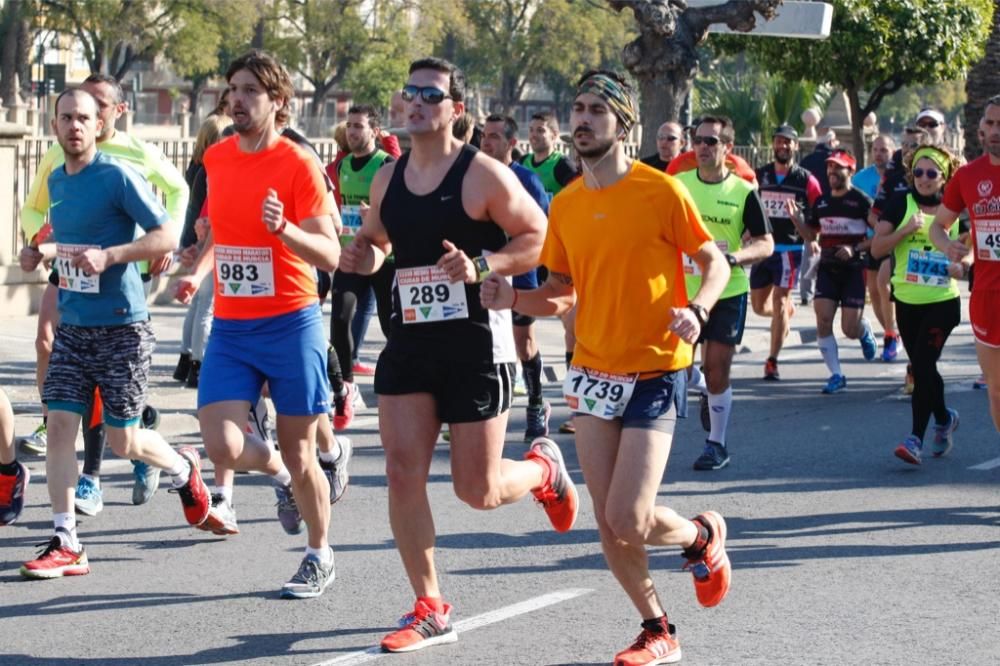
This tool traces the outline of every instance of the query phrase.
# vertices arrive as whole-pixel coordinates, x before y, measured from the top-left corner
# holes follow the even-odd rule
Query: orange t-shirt
[[[711,237],[686,189],[674,178],[635,160],[629,173],[614,185],[597,190],[587,189],[582,178],[572,181],[551,202],[548,230],[540,261],[551,271],[571,276],[578,296],[575,331],[577,340],[573,360],[574,365],[611,373],[628,373],[677,370],[691,365],[693,348],[668,330],[671,308],[688,304],[681,253],[694,255]]]
[[[274,189],[284,206],[284,215],[289,224],[297,224],[306,219],[333,213],[321,170],[311,155],[291,141],[282,137],[272,146],[258,153],[245,153],[238,146],[238,135],[211,146],[203,157],[208,181],[208,212],[215,244],[215,316],[222,319],[253,319],[280,315],[300,310],[318,301],[314,268],[268,231],[262,220],[262,205],[269,189]]]

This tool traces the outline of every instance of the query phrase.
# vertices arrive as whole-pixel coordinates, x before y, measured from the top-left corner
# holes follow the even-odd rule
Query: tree
[[[835,5],[831,36],[825,40],[770,39],[754,40],[744,37],[730,37],[735,48],[745,49],[765,71],[791,79],[804,79],[841,87],[846,93],[851,113],[854,152],[862,165],[865,154],[862,123],[867,114],[878,109],[884,98],[910,83],[927,84],[959,77],[982,55],[993,12],[993,0],[829,0]]]
[[[992,28],[985,51],[985,56],[969,70],[966,86],[967,100],[964,110],[965,158],[972,160],[982,153],[982,145],[978,135],[979,122],[988,99],[1000,93],[1000,0],[994,0],[995,9],[993,17]]]
[[[18,82],[25,96],[30,88],[30,33],[29,20],[30,14],[28,4],[25,0],[8,0],[0,10],[0,106],[11,107],[17,103]]]
[[[587,69],[597,67],[606,62],[627,36],[627,24],[602,7],[587,3],[574,3],[568,0],[463,0],[462,5],[471,30],[470,38],[459,46],[457,60],[464,66],[471,81],[496,83],[496,98],[502,112],[509,113],[522,97],[528,84],[544,81],[556,92],[575,80]]]
[[[704,42],[711,25],[723,23],[733,30],[747,32],[755,28],[757,13],[770,21],[782,0],[734,0],[710,6],[692,7],[684,0],[608,0],[614,10],[630,9],[639,26],[639,37],[624,47],[623,62],[640,84],[640,114],[643,131],[641,153],[648,153],[655,150],[655,129],[666,120],[679,120],[682,107],[690,92],[698,69],[698,45]]]

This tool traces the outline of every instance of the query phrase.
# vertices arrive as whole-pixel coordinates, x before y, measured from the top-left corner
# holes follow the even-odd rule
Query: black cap
[[[787,138],[791,140],[797,141],[799,137],[795,128],[789,125],[780,125],[774,132],[772,136],[775,137],[779,136]]]

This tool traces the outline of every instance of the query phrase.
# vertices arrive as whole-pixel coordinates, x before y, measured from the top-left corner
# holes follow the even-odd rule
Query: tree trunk
[[[15,106],[17,99],[17,44],[18,16],[20,12],[20,0],[11,0],[2,9],[0,15],[0,59],[0,105],[9,108]]]
[[[861,170],[866,165],[866,156],[867,152],[864,137],[863,121],[865,115],[860,102],[860,91],[856,88],[848,88],[846,91],[850,108],[852,141],[853,147],[852,151],[857,161],[857,170]]]
[[[978,135],[979,123],[987,101],[993,96],[1000,93],[1000,0],[995,0],[994,5],[993,27],[987,43],[984,58],[969,70],[966,85],[967,101],[964,107],[964,129],[965,147],[964,152],[966,159],[971,160],[982,154],[982,146]]]

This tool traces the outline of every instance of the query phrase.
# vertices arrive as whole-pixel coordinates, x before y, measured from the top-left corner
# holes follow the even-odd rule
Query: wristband
[[[280,235],[284,232],[288,222],[287,218],[282,218],[282,222],[277,229],[271,232],[274,235]]]

